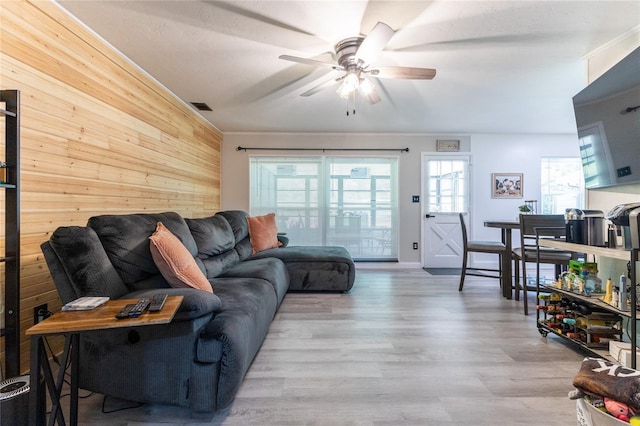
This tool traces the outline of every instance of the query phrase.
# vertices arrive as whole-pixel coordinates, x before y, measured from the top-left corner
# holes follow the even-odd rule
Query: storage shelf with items
[[[604,355],[609,346],[609,340],[621,341],[623,337],[623,325],[622,316],[604,309],[593,306],[572,294],[557,292],[552,288],[541,285],[541,292],[537,294],[540,302],[537,307],[538,313],[538,330],[545,336],[549,333],[559,335],[584,349],[593,355],[600,356]]]
[[[0,333],[4,339],[5,361],[5,377],[13,377],[19,375],[20,361],[20,293],[19,280],[20,240],[19,211],[20,201],[19,197],[20,163],[19,147],[20,135],[20,92],[16,90],[0,90],[0,122],[4,128],[0,133],[4,133],[4,152],[0,151],[0,187],[4,192],[4,231],[3,238],[4,253],[1,253],[0,261],[4,274],[2,281],[3,287],[0,302]]]
[[[628,342],[632,351],[630,368],[636,368],[637,322],[640,318],[637,308],[636,285],[628,285],[628,291],[622,290],[617,303],[612,282],[604,283],[594,275],[597,267],[594,263],[580,263],[572,262],[573,271],[558,277],[558,282],[551,284],[543,284],[539,282],[537,294],[539,301],[537,312],[537,328],[544,337],[551,333],[565,339],[591,355],[617,361],[609,354],[609,342]],[[539,240],[539,246],[570,251],[587,255],[601,256],[630,262],[630,283],[638,284],[637,275],[638,249],[626,250],[577,244],[556,240]]]

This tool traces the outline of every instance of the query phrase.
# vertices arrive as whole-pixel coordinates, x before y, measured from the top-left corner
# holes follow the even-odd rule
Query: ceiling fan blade
[[[358,90],[361,96],[367,100],[369,104],[375,104],[381,101],[381,98],[377,92],[377,91],[374,85],[372,84],[370,88],[364,89],[362,85],[359,86]]]
[[[279,58],[281,59],[299,63],[316,66],[321,67],[327,67],[332,68],[337,70],[341,70],[342,68],[332,63],[306,58],[299,57],[287,55],[280,55]]]
[[[395,32],[390,26],[382,22],[378,22],[371,31],[365,38],[359,47],[356,53],[356,59],[363,61],[366,64],[371,64],[384,48]]]
[[[377,1],[367,1],[365,10],[362,17],[360,27],[361,34],[366,34],[378,21],[380,17],[384,17],[386,23],[393,28],[395,28],[396,32],[400,31],[422,14],[430,5],[430,1]]]
[[[496,47],[504,45],[512,45],[516,46],[520,43],[538,42],[545,43],[554,42],[556,34],[511,34],[503,35],[481,36],[470,38],[463,38],[435,41],[414,45],[391,48],[386,49],[393,52],[419,52],[450,51],[454,48],[477,48],[478,46],[487,47]]]
[[[234,94],[225,104],[234,106],[252,103],[259,100],[267,102],[272,100],[280,98],[291,93],[298,93],[302,88],[306,87],[315,82],[319,79],[324,80],[328,74],[333,72],[324,68],[313,68],[300,65],[298,66],[294,65],[272,75]]]
[[[379,78],[408,79],[434,79],[437,70],[428,68],[403,67],[399,66],[387,66],[385,67],[378,67],[370,71],[370,75]]]
[[[303,97],[308,97],[313,95],[325,89],[334,85],[339,81],[342,79],[340,78],[335,78],[330,80],[329,80],[322,83],[308,90],[301,94],[299,95]]]
[[[216,1],[205,0],[205,2],[217,8],[248,18],[257,22],[258,23],[263,23],[275,27],[307,35],[315,35],[302,29],[259,13],[235,5],[231,3]]]

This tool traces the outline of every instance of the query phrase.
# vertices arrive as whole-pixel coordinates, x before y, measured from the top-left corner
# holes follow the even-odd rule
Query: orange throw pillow
[[[269,214],[262,216],[247,217],[250,241],[252,248],[252,254],[255,254],[261,251],[281,246],[282,244],[277,238],[277,228],[275,218],[275,213],[269,213]]]
[[[182,242],[168,229],[161,222],[157,222],[156,230],[149,238],[151,242],[150,249],[153,260],[163,276],[173,288],[178,288],[191,287],[213,293],[211,285],[197,265],[194,258],[189,252]]]

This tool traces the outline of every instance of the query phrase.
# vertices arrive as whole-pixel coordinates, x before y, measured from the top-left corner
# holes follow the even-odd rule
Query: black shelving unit
[[[590,297],[570,291],[558,288],[553,285],[541,285],[538,277],[537,288],[537,294],[539,298],[541,293],[558,293],[562,295],[611,314],[625,318],[629,323],[629,338],[631,346],[631,367],[636,369],[637,335],[637,323],[640,318],[640,313],[637,308],[637,300],[636,287],[638,280],[636,266],[640,256],[640,250],[636,249],[626,250],[591,246],[565,242],[556,240],[539,240],[538,247],[548,247],[591,255],[629,261],[631,266],[630,282],[629,286],[631,303],[628,311],[618,309],[602,301],[597,297]],[[598,348],[579,340],[570,338],[565,334],[545,324],[538,310],[537,317],[538,330],[545,336],[551,333],[565,339],[589,354],[613,360],[609,355],[607,348]],[[539,275],[539,262],[537,266]]]
[[[19,193],[20,165],[19,145],[20,139],[20,92],[16,90],[0,90],[0,102],[4,102],[4,109],[0,109],[0,115],[5,116],[5,151],[3,160],[4,181],[0,183],[0,188],[5,191],[5,204],[4,208],[5,220],[5,249],[0,261],[4,263],[5,311],[5,328],[0,332],[5,340],[5,371],[6,377],[14,377],[20,375],[20,288],[19,284],[20,240],[20,217],[19,213],[20,203]]]

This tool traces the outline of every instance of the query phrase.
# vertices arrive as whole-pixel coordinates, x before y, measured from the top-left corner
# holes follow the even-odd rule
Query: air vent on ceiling
[[[202,111],[212,111],[212,110],[206,103],[200,102],[191,102],[191,104],[199,110]]]

